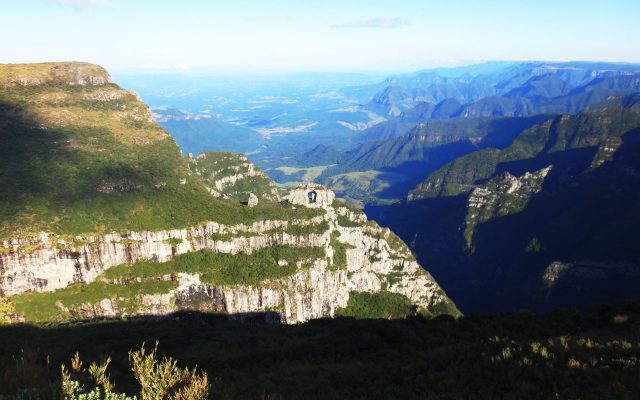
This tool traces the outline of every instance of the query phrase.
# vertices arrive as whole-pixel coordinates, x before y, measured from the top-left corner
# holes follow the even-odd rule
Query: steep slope
[[[640,113],[629,109],[603,107],[607,110],[560,117],[524,132],[506,149],[485,149],[460,158],[434,173],[411,193],[408,202],[399,206],[367,210],[368,214],[395,231],[411,245],[421,262],[428,261],[436,278],[456,299],[463,311],[519,309],[523,307],[541,310],[562,306],[571,306],[638,298],[636,289],[640,281],[640,255],[635,244],[639,238],[635,228],[640,222],[636,205],[640,197],[638,175]],[[630,99],[606,103],[635,104]]]
[[[409,193],[408,197],[410,201],[444,195],[451,196],[467,192],[473,188],[475,184],[494,175],[502,164],[507,169],[509,162],[521,169],[552,164],[557,154],[565,155],[558,162],[563,163],[563,175],[576,174],[589,167],[595,167],[610,159],[621,143],[621,136],[640,124],[638,113],[632,110],[616,108],[603,111],[582,113],[574,117],[565,115],[541,125],[536,126],[521,133],[512,144],[503,150],[492,148],[485,149],[475,152],[449,163],[433,173],[428,178]]]
[[[277,186],[268,177],[265,173],[254,165],[243,155],[231,153],[203,153],[194,158],[189,156],[189,169],[201,178],[211,194],[217,197],[230,198],[240,202],[246,202],[252,193],[260,200],[269,201],[279,201],[280,195]]]
[[[59,64],[0,65],[0,80],[5,83],[0,88],[0,222],[0,238],[36,236],[40,230],[57,234],[104,233],[110,230],[130,230],[163,229],[193,225],[226,209],[233,212],[226,204],[213,201],[200,183],[189,176],[185,161],[174,141],[152,121],[149,109],[132,93],[126,92],[110,82],[109,75],[100,67],[74,63]]]
[[[640,71],[640,66],[630,64],[569,62],[565,63],[529,62],[525,63],[489,63],[459,68],[430,70],[389,78],[381,90],[372,98],[371,107],[396,117],[414,118],[414,122],[425,122],[432,119],[474,118],[500,116],[505,117],[520,117],[543,113],[575,113],[594,103],[605,99],[609,95],[630,93],[638,90],[637,78]]]
[[[34,322],[146,314],[160,315],[179,310],[201,310],[226,313],[241,318],[254,314],[289,323],[334,316],[338,309],[366,310],[371,301],[393,306],[394,314],[383,313],[378,317],[398,317],[418,311],[427,314],[458,313],[454,305],[398,238],[340,202],[333,202],[334,193],[318,186],[302,187],[291,191],[282,201],[274,185],[246,158],[226,153],[208,153],[198,158],[182,158],[175,142],[151,120],[150,110],[136,96],[117,87],[102,68],[80,63],[0,65],[0,138],[2,142],[0,164],[0,223],[0,296],[9,297],[13,319]],[[260,196],[259,204],[240,205],[249,192]]]
[[[337,165],[326,168],[316,181],[326,184],[341,195],[360,201],[372,203],[393,199],[403,199],[408,192],[431,173],[450,161],[483,147],[506,147],[521,131],[552,117],[541,115],[527,118],[494,118],[447,121],[431,121],[419,124],[413,128],[409,134],[399,137],[376,141],[366,141],[358,148],[345,154]]]
[[[535,76],[533,77],[523,85],[505,94],[505,97],[516,98],[522,97],[533,98],[539,97],[550,98],[567,95],[573,87],[559,76],[555,74],[545,74],[547,75]]]

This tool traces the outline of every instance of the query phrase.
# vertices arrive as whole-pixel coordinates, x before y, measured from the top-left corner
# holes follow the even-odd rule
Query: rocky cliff
[[[224,152],[216,153],[203,153],[195,157],[189,154],[189,167],[192,172],[200,176],[210,192],[214,196],[237,200],[246,202],[252,192],[259,200],[274,201],[279,200],[280,194],[276,185],[266,174],[247,159],[244,155]]]
[[[540,311],[555,308],[638,299],[639,255],[637,243],[639,217],[638,208],[640,169],[640,115],[634,108],[635,96],[623,98],[612,98],[595,111],[560,116],[524,131],[505,149],[483,149],[459,158],[433,173],[411,193],[406,203],[386,209],[377,220],[397,232],[405,241],[410,242],[420,261],[429,262],[430,269],[465,312],[502,311],[524,308]]]
[[[155,281],[169,282],[168,290],[147,292],[131,296],[118,296],[116,290],[95,301],[65,301],[65,293],[59,296],[54,314],[58,318],[80,318],[111,317],[136,314],[164,314],[180,310],[203,310],[243,315],[254,313],[276,313],[284,323],[296,323],[315,318],[334,316],[337,309],[347,307],[351,292],[389,292],[405,296],[422,311],[437,313],[441,310],[455,312],[455,308],[430,275],[420,267],[404,244],[388,230],[366,221],[365,216],[338,202],[324,207],[325,215],[307,220],[282,220],[262,221],[249,225],[229,226],[213,222],[190,228],[151,232],[113,233],[98,237],[78,236],[71,242],[43,232],[37,239],[5,241],[0,259],[0,289],[3,296],[11,296],[18,310],[28,310],[30,301],[38,302],[43,295],[52,298],[72,284],[83,285],[99,283],[114,286]],[[162,270],[162,265],[186,253],[203,251],[215,253],[252,255],[260,250],[279,246],[320,249],[320,255],[306,260],[299,260],[287,276],[246,284],[218,284],[214,281],[203,281],[198,273],[183,272],[177,267],[169,274],[158,273],[130,279],[126,276],[114,277],[106,273],[111,267],[130,265],[127,271],[134,271],[140,261],[153,261],[152,267]],[[291,261],[281,258],[277,264],[285,266]],[[21,317],[29,320],[29,312]]]
[[[505,172],[474,189],[469,195],[467,215],[465,219],[466,226],[464,234],[468,247],[472,246],[474,231],[477,225],[498,217],[502,217],[522,211],[526,206],[532,196],[542,190],[542,185],[552,166],[531,173],[526,171],[522,176],[517,177],[509,173]]]
[[[432,314],[459,312],[430,275],[416,262],[408,248],[392,233],[367,220],[363,213],[337,200],[331,191],[319,186],[298,188],[286,195],[245,157],[228,153],[211,153],[183,159],[174,141],[149,119],[149,109],[138,97],[115,86],[103,69],[86,63],[0,66],[1,132],[7,143],[0,152],[0,296],[10,298],[13,320],[46,321],[149,314],[158,316],[183,309],[225,313],[241,319],[257,315],[291,324],[334,315],[341,310],[356,310],[369,306],[352,293],[383,294],[384,301],[376,303],[383,318],[385,301],[403,305],[404,313],[419,312]],[[243,205],[251,195],[252,207]]]

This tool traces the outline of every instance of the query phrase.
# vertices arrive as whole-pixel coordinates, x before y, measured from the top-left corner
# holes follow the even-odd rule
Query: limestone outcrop
[[[468,202],[465,235],[468,245],[471,246],[476,226],[493,218],[509,215],[523,210],[532,196],[541,191],[545,179],[552,169],[551,165],[534,172],[527,172],[518,177],[506,172],[476,188],[470,193]]]
[[[335,198],[334,192],[321,185],[309,183],[298,186],[289,192],[287,199],[291,204],[299,205],[303,205],[311,208],[326,207],[331,205]]]
[[[190,228],[153,232],[132,232],[125,235],[114,233],[100,237],[77,237],[73,243],[42,232],[38,238],[8,241],[2,244],[4,250],[0,257],[0,288],[2,296],[13,296],[32,291],[46,292],[64,288],[73,283],[88,283],[101,279],[101,274],[113,266],[147,260],[166,262],[181,254],[204,249],[219,253],[237,254],[242,252],[248,254],[268,246],[320,247],[325,249],[327,258],[314,260],[308,268],[300,268],[293,275],[252,285],[224,285],[204,283],[197,274],[180,273],[167,275],[161,279],[176,281],[176,288],[165,293],[140,295],[135,299],[136,307],[131,309],[131,298],[105,298],[96,303],[72,307],[61,306],[70,318],[86,318],[109,317],[137,314],[162,315],[181,310],[194,310],[223,312],[243,318],[252,313],[276,313],[282,323],[298,323],[317,318],[334,316],[337,308],[346,307],[351,292],[374,292],[386,291],[404,295],[421,309],[430,310],[447,305],[450,301],[434,280],[414,259],[407,247],[387,229],[378,226],[340,203],[325,206],[326,214],[309,220],[289,221],[261,221],[248,225],[227,226],[213,222]],[[326,223],[327,231],[299,235],[286,232],[288,228],[321,224]],[[337,242],[345,248],[346,265],[336,268],[334,262]],[[325,188],[323,199],[332,198],[334,194]],[[342,227],[339,217],[352,222]]]

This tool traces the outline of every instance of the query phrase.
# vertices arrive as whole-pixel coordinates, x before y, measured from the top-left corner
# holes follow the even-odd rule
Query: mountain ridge
[[[334,315],[341,309],[356,316],[374,307],[382,318],[390,308],[396,318],[416,312],[431,316],[443,313],[458,315],[456,307],[398,237],[337,200],[331,191],[317,185],[299,186],[285,195],[244,157],[226,153],[208,153],[199,157],[183,158],[174,140],[151,120],[151,110],[133,94],[104,79],[91,78],[85,70],[104,72],[101,67],[74,63],[28,65],[19,68],[35,73],[25,81],[38,84],[0,86],[0,138],[2,145],[0,202],[2,213],[2,240],[0,244],[0,294],[14,310],[9,319],[33,323],[142,315],[163,315],[192,310],[241,315],[266,312],[278,321],[291,324]],[[41,80],[52,71],[63,71],[79,80]],[[17,68],[0,66],[0,73]]]

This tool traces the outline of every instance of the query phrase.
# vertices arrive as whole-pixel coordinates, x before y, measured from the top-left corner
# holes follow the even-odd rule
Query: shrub
[[[156,360],[157,342],[155,348],[147,354],[144,344],[137,352],[130,352],[129,357],[133,373],[141,388],[140,395],[142,400],[154,400],[158,399],[177,400],[199,400],[207,398],[210,390],[207,373],[198,374],[196,369],[179,368],[176,361],[171,358],[164,357],[161,361]]]
[[[209,398],[210,388],[206,372],[199,373],[194,369],[178,367],[177,362],[171,358],[164,357],[158,361],[157,352],[158,342],[149,353],[143,345],[138,351],[128,353],[132,372],[140,387],[140,400],[203,400]],[[130,397],[125,394],[114,392],[114,386],[111,382],[107,370],[111,360],[108,358],[101,364],[92,363],[88,368],[84,367],[78,353],[72,358],[69,369],[64,365],[61,366],[60,393],[63,400],[130,400],[137,399],[137,396]]]
[[[382,291],[377,293],[359,292],[351,292],[348,301],[347,307],[336,310],[336,315],[343,316],[354,317],[360,319],[375,319],[379,318],[392,319],[405,318],[413,313],[413,309],[412,302],[405,296],[400,294]]]

